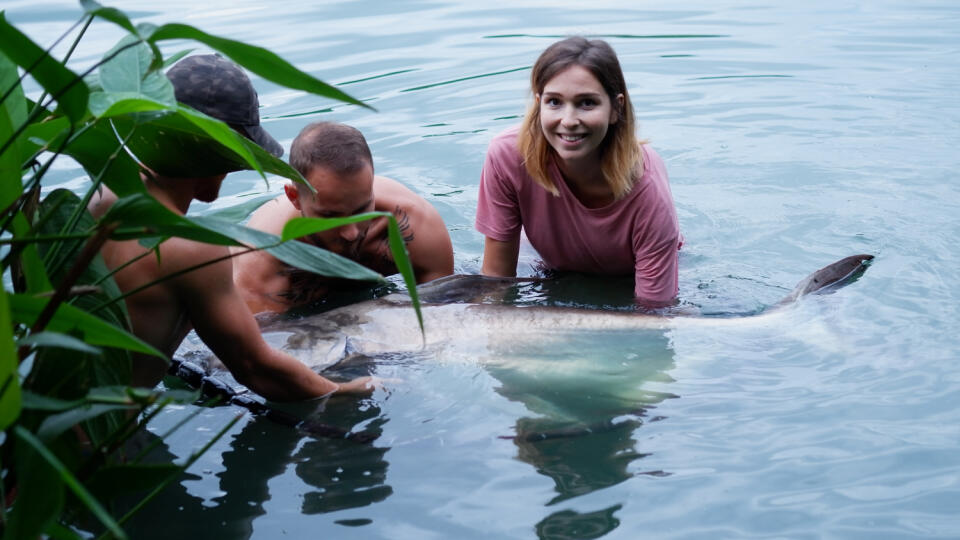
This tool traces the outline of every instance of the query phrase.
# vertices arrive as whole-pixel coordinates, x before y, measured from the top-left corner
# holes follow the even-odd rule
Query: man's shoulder
[[[256,229],[276,235],[280,234],[285,224],[292,219],[299,216],[300,214],[285,195],[282,194],[277,197],[268,201],[261,206],[252,214],[247,226]]]
[[[397,208],[404,209],[408,211],[432,207],[426,200],[402,183],[394,179],[382,176],[375,176],[374,181],[374,201],[376,210],[394,212]]]

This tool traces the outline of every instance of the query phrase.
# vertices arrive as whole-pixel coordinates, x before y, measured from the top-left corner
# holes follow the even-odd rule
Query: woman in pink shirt
[[[616,53],[605,41],[571,37],[553,44],[541,54],[533,68],[530,80],[534,99],[521,125],[504,131],[491,141],[481,175],[476,227],[485,237],[482,274],[494,276],[515,276],[522,229],[548,268],[611,275],[635,274],[635,299],[646,307],[662,307],[674,303],[678,287],[678,249],[683,243],[663,161],[650,147],[636,139],[633,110]]]

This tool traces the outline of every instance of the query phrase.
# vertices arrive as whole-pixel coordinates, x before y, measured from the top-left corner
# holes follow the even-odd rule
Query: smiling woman
[[[534,100],[520,128],[506,131],[491,142],[481,177],[476,226],[485,236],[483,274],[498,276],[515,276],[522,228],[548,268],[611,275],[635,274],[635,298],[644,307],[663,307],[672,304],[678,291],[678,250],[682,241],[665,169],[658,155],[635,138],[632,106],[620,65],[612,48],[604,41],[573,37],[555,43],[540,55],[530,75]]]

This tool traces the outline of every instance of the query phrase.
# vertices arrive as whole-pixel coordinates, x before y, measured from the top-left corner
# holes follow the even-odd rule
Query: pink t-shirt
[[[481,176],[475,227],[484,235],[497,241],[512,241],[518,239],[522,227],[531,243],[549,268],[612,275],[635,274],[635,297],[657,303],[667,303],[676,297],[678,290],[678,253],[682,240],[665,167],[659,156],[647,145],[642,145],[644,174],[624,198],[602,208],[586,208],[570,191],[556,166],[552,167],[551,176],[561,195],[555,196],[534,182],[525,169],[516,145],[518,128],[514,127],[495,137],[490,143]]]

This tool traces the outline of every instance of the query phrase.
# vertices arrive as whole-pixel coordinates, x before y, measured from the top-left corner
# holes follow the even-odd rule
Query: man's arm
[[[240,383],[268,399],[279,401],[294,401],[318,397],[337,392],[363,393],[371,391],[370,377],[365,377],[339,385],[319,375],[293,357],[271,348],[262,338],[258,325],[234,286],[232,276],[232,262],[227,259],[188,273],[176,278],[175,288],[198,335],[226,366]],[[227,253],[227,249],[175,239],[179,245],[165,251],[175,253],[174,266],[186,267],[202,260],[208,260]]]
[[[453,274],[454,268],[454,261],[452,243],[446,226],[438,211],[425,200],[421,200],[416,210],[417,216],[417,224],[413,233],[416,237],[406,245],[416,276],[416,282],[420,284]]]

